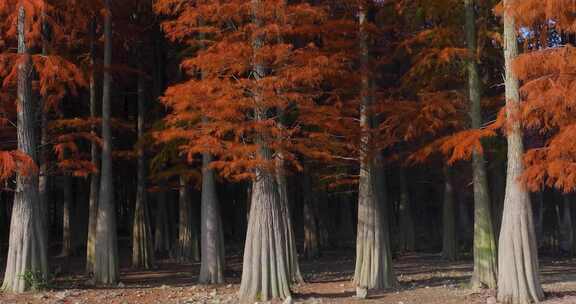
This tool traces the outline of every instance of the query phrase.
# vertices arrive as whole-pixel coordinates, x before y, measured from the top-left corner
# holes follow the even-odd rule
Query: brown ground
[[[434,255],[410,255],[399,258],[395,261],[395,267],[400,283],[399,288],[383,292],[374,293],[366,300],[359,300],[352,297],[354,290],[350,282],[353,271],[353,252],[341,253],[328,253],[318,261],[301,263],[307,283],[294,288],[294,299],[296,303],[356,303],[413,304],[419,303],[432,304],[460,304],[464,303],[477,304],[491,302],[488,298],[492,296],[489,292],[474,293],[466,289],[465,285],[470,275],[470,262],[447,263]],[[91,303],[104,304],[147,304],[236,303],[241,263],[241,257],[230,257],[228,263],[228,270],[226,274],[228,284],[214,287],[195,285],[199,264],[179,265],[164,260],[155,271],[137,271],[126,268],[122,270],[122,282],[118,288],[104,289],[94,289],[85,285],[85,278],[80,275],[59,275],[54,284],[62,289],[32,294],[16,295],[0,294],[0,303],[10,303],[87,304]],[[547,304],[576,303],[576,260],[564,260],[554,261],[546,259],[543,263],[543,283],[548,296]],[[63,261],[63,268],[83,269],[78,260]]]

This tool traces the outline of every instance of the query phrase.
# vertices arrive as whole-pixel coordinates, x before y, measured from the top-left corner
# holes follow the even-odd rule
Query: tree
[[[101,163],[100,190],[99,194],[95,258],[94,271],[95,284],[110,285],[116,284],[119,278],[117,237],[114,201],[113,176],[112,167],[112,138],[110,121],[111,115],[111,88],[112,82],[110,69],[112,60],[112,0],[105,0],[104,29],[104,74],[102,84],[103,89],[102,114],[102,137],[103,141],[101,157]]]
[[[182,175],[179,178],[179,197],[178,201],[179,207],[178,237],[178,241],[176,249],[176,258],[181,262],[191,262],[198,261],[200,258],[198,239],[198,232],[196,226],[194,214],[190,194],[190,186],[186,177]]]
[[[10,227],[9,247],[5,274],[2,289],[11,292],[23,292],[30,288],[29,283],[20,278],[27,273],[32,273],[42,278],[47,276],[48,270],[47,251],[45,237],[44,223],[39,205],[38,173],[35,169],[27,174],[17,173],[17,183]],[[26,40],[27,26],[31,23],[25,18],[31,18],[31,12],[26,10],[24,5],[19,3],[14,8],[17,12],[18,61],[17,68],[18,72],[17,89],[17,119],[18,149],[33,162],[37,161],[37,149],[33,100],[32,96],[32,61],[29,50],[30,42]]]
[[[492,217],[487,176],[484,155],[479,150],[474,150],[472,157],[472,171],[473,177],[474,199],[474,266],[473,274],[471,280],[473,288],[485,286],[492,289],[496,287],[497,269],[496,256],[497,252]],[[477,61],[477,38],[476,29],[475,0],[464,0],[466,41],[467,45],[468,55],[466,62],[468,77],[468,84],[470,107],[471,128],[479,130],[482,126],[481,99],[480,76],[478,72]]]
[[[444,182],[445,187],[444,191],[443,214],[442,219],[443,227],[443,231],[442,238],[443,236],[442,257],[449,261],[453,261],[457,259],[457,244],[455,222],[454,189],[452,179],[452,168],[446,166],[443,168],[445,181]]]
[[[133,223],[132,238],[132,267],[148,269],[153,268],[155,261],[153,243],[149,213],[147,189],[147,174],[146,169],[147,165],[145,151],[143,146],[146,118],[147,95],[145,90],[146,84],[146,80],[144,74],[138,74],[138,134],[137,153],[138,157],[137,164],[137,189]]]
[[[508,159],[506,185],[503,216],[500,235],[498,261],[499,265],[498,284],[498,301],[507,304],[520,304],[538,302],[543,299],[544,295],[539,278],[539,272],[538,259],[530,197],[525,186],[522,185],[519,179],[525,169],[521,158],[524,152],[523,133],[518,118],[520,98],[518,78],[512,68],[512,64],[518,54],[518,42],[514,15],[507,11],[508,6],[511,1],[505,0],[503,17],[504,21],[504,45],[506,100]]]
[[[378,193],[377,176],[375,158],[373,154],[371,132],[373,121],[373,117],[371,113],[371,104],[373,96],[371,92],[371,80],[369,74],[370,56],[369,52],[367,28],[367,8],[361,4],[359,8],[359,30],[360,60],[361,86],[360,127],[362,131],[360,151],[360,173],[358,199],[358,221],[354,283],[357,288],[357,296],[364,298],[367,296],[367,289],[377,289],[390,288],[397,283],[392,269],[391,252],[388,231],[384,226],[383,208],[387,208],[382,202],[384,198]]]

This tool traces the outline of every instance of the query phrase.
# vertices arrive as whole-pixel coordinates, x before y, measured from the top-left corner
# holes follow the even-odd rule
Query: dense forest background
[[[310,0],[1,0],[0,13],[0,254],[4,268],[3,290],[8,294],[68,286],[61,278],[74,273],[85,286],[123,287],[127,272],[138,270],[151,277],[171,265],[197,265],[193,280],[210,287],[234,282],[232,302],[250,303],[280,299],[288,304],[327,262],[335,268],[348,257],[353,268],[346,279],[358,300],[407,286],[402,272],[407,256],[423,262],[432,254],[444,266],[471,260],[471,271],[462,287],[496,293],[489,301],[516,304],[544,301],[539,256],[559,261],[576,254],[574,191],[576,187],[576,104],[574,98],[576,6],[569,0],[374,0],[334,1]],[[432,273],[434,262],[421,267]]]

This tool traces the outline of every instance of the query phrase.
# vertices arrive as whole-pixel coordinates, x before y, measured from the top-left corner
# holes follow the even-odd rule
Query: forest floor
[[[471,263],[467,261],[451,263],[441,260],[438,255],[415,254],[402,256],[395,260],[395,270],[399,280],[399,285],[397,289],[370,294],[368,299],[362,300],[353,298],[354,290],[351,280],[353,273],[353,252],[328,252],[321,259],[314,261],[301,261],[301,267],[307,283],[294,287],[294,303],[342,303],[365,304],[372,303],[395,304],[457,304],[468,303],[473,304],[496,303],[491,292],[473,292],[465,287],[471,273]],[[149,271],[139,271],[128,268],[121,268],[121,282],[117,288],[97,289],[86,285],[86,278],[79,274],[73,274],[67,269],[82,270],[80,259],[60,260],[62,274],[58,275],[54,282],[55,290],[20,295],[0,294],[0,304],[16,303],[47,304],[185,304],[237,303],[236,294],[238,290],[241,270],[241,256],[228,257],[226,276],[227,283],[219,286],[202,286],[195,283],[199,267],[197,263],[186,265],[177,264],[169,260],[160,262],[157,269]],[[576,259],[565,259],[553,260],[547,259],[543,261],[542,277],[547,297],[545,304],[576,303]]]

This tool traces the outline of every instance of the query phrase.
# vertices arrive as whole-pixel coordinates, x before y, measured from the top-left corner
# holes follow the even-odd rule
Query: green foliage
[[[32,291],[37,291],[46,290],[50,288],[51,284],[51,279],[49,275],[43,275],[41,271],[31,271],[29,270],[20,275],[20,278],[25,281],[26,285],[30,287]]]

